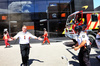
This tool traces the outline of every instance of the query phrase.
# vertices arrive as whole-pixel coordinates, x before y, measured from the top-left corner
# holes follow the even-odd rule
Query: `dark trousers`
[[[29,57],[29,53],[30,49],[29,44],[20,44],[20,48],[22,59],[23,64],[27,64]]]
[[[81,47],[78,57],[80,65],[81,66],[91,66],[89,58],[89,55],[91,50],[91,46],[90,45],[86,47],[88,48]]]

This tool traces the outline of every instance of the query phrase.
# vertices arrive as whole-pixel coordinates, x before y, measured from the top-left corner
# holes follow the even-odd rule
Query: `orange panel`
[[[66,17],[66,13],[62,13],[61,16],[62,17]]]
[[[2,16],[2,20],[6,20],[7,18],[7,16]]]
[[[26,26],[27,28],[27,30],[33,30],[34,28],[34,26]]]

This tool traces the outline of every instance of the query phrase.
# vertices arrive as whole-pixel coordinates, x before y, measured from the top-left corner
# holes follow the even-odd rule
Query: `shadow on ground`
[[[99,50],[95,44],[92,48],[94,49],[97,54],[90,54],[90,60],[91,66],[100,66],[100,61],[95,58],[97,57],[95,56],[100,55],[100,48]],[[74,44],[74,42],[64,42],[63,44],[68,47],[69,47],[71,48],[66,48],[66,49],[69,53],[73,55],[72,58],[72,59],[77,60],[78,60],[78,56],[75,55],[74,52],[73,52],[69,49],[72,49],[72,47]],[[69,65],[70,64],[74,66],[79,66],[79,63],[78,63],[74,61],[69,61]]]
[[[29,59],[29,65],[30,65],[35,61],[42,63],[45,62],[37,59]]]
[[[63,44],[68,47],[71,47],[76,44],[73,42],[64,42]]]
[[[28,64],[29,66],[35,61],[42,63],[45,62],[37,59],[29,59]],[[19,65],[22,66],[22,65],[23,64]]]
[[[69,61],[69,64],[75,66],[79,66],[79,63],[78,63],[74,61]]]

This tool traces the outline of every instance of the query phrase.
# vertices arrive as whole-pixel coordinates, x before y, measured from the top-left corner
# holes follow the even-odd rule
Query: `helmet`
[[[82,28],[81,26],[76,26],[75,29],[75,31],[81,32]]]
[[[46,28],[43,29],[46,30]]]

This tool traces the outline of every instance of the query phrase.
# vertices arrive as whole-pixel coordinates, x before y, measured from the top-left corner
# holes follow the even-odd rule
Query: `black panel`
[[[71,3],[72,8],[71,6],[72,10],[73,13],[75,8],[75,11],[81,11],[79,10],[88,11],[93,11],[94,10],[93,5],[93,0],[72,0]],[[89,7],[86,9],[81,7],[86,6],[87,5]],[[74,1],[74,5],[73,3]],[[74,6],[74,10],[73,8]]]

